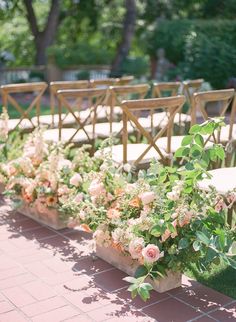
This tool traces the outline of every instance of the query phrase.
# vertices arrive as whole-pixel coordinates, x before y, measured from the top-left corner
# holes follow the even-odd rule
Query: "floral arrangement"
[[[8,162],[3,167],[7,177],[6,194],[14,200],[17,207],[21,207],[23,204],[31,207],[41,214],[47,214],[50,209],[62,210],[61,206],[67,202],[71,203],[79,204],[83,198],[83,176],[91,170],[95,171],[102,161],[97,158],[90,158],[89,154],[87,151],[87,146],[72,151],[70,146],[65,148],[59,144],[51,145],[44,141],[43,136],[43,129],[36,129],[33,133],[29,134],[23,148],[21,156]],[[63,221],[68,221],[70,214],[61,212],[60,216]]]
[[[236,192],[231,192],[228,205],[213,191],[207,192],[199,191],[197,181],[208,175],[206,170],[211,162],[219,158],[224,160],[224,149],[219,145],[214,144],[208,148],[204,148],[209,138],[204,141],[205,135],[210,136],[222,125],[222,121],[211,120],[203,124],[192,127],[189,135],[183,139],[182,146],[176,153],[176,157],[181,158],[183,166],[179,167],[165,167],[154,162],[147,172],[140,171],[135,182],[127,180],[130,175],[124,174],[107,159],[102,165],[98,173],[92,172],[85,178],[85,192],[83,200],[69,212],[74,216],[74,223],[82,225],[93,231],[93,236],[96,244],[106,247],[112,247],[123,254],[129,256],[139,264],[135,277],[128,277],[124,279],[131,283],[129,289],[134,297],[139,294],[143,300],[148,300],[152,286],[145,281],[147,277],[154,279],[165,276],[170,271],[183,271],[189,263],[196,263],[200,269],[208,269],[211,263],[218,263],[222,260],[236,268],[236,236],[235,231],[226,225],[224,216],[227,209],[236,198]],[[63,207],[67,207],[66,202]]]

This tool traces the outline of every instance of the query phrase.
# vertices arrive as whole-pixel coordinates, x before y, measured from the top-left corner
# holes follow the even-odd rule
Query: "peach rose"
[[[120,218],[121,214],[119,210],[114,208],[110,208],[107,212],[107,217],[110,219],[116,219]]]
[[[137,198],[133,198],[129,203],[129,205],[135,208],[140,208],[141,204],[141,201],[139,197],[135,197]]]
[[[70,179],[70,184],[76,187],[78,187],[82,181],[82,178],[80,174],[79,173],[75,173]]]
[[[149,263],[153,263],[160,259],[160,258],[164,256],[164,252],[160,252],[159,247],[153,244],[149,244],[142,250],[142,254],[145,262]]]
[[[139,195],[139,197],[141,200],[144,206],[145,205],[152,203],[155,199],[155,193],[151,191],[147,192],[143,192],[143,193]]]
[[[142,251],[145,245],[144,239],[142,238],[136,238],[132,240],[131,241],[129,244],[129,252],[132,258],[134,259],[138,259],[142,258]]]

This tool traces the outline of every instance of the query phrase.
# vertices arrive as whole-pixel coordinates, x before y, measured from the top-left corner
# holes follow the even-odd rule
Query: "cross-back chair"
[[[186,97],[187,102],[189,106],[189,108],[190,114],[193,107],[193,94],[199,91],[204,81],[204,79],[196,79],[194,80],[187,80],[182,82],[183,86],[183,93]]]
[[[100,111],[96,111],[95,116],[95,121],[94,132],[98,137],[102,138],[106,138],[112,136],[120,136],[123,126],[121,121],[117,118],[117,114],[122,115],[121,102],[125,99],[129,99],[130,97],[143,98],[146,94],[149,88],[149,86],[145,84],[137,85],[114,86],[110,86],[107,92],[106,105],[98,106],[97,110],[103,108],[106,115],[106,122],[98,123],[96,118]],[[134,129],[130,123],[129,126],[129,133],[133,133]],[[91,125],[86,126],[90,132]]]
[[[159,82],[153,84],[152,95],[153,98],[163,97],[167,97],[176,96],[180,93],[182,84],[180,83],[182,82]],[[187,132],[191,122],[191,118],[190,115],[186,114],[181,112],[182,113],[177,113],[174,122],[175,129],[175,133],[181,134],[183,132]],[[159,112],[155,113],[154,111],[153,115],[151,115],[153,127],[156,127],[162,125],[165,120],[165,118],[167,122],[168,117],[165,117],[165,112],[164,114]]]
[[[118,86],[123,85],[130,85],[130,83],[134,80],[134,76],[123,76],[117,79],[117,84]]]
[[[102,88],[114,85],[115,84],[119,81],[118,80],[117,78],[107,78],[103,79],[100,79],[90,80],[90,86],[94,88],[94,87],[99,88],[99,87]]]
[[[225,165],[229,166],[235,154],[236,136],[236,126],[235,122],[236,108],[235,92],[234,89],[227,89],[225,90],[217,90],[205,92],[195,93],[193,96],[194,112],[192,116],[193,123],[196,123],[196,116],[198,111],[200,112],[202,117],[204,121],[208,120],[210,116],[223,117],[227,126],[221,128],[220,130],[213,134],[209,141],[216,143],[220,143],[227,147],[226,150],[226,156]],[[208,110],[211,106],[213,111]],[[215,166],[217,166],[218,162]]]
[[[40,110],[41,100],[44,93],[47,87],[47,83],[43,82],[39,82],[35,83],[13,84],[3,85],[1,86],[2,102],[3,106],[5,106],[9,111],[9,103],[13,109],[16,111],[20,118],[11,118],[8,124],[10,132],[18,128],[23,132],[30,132],[39,124]],[[30,98],[30,102],[27,108],[22,107],[22,103],[19,103],[19,97],[21,101],[24,99],[28,101]],[[36,124],[31,120],[32,114],[36,115]],[[17,96],[19,93],[21,97]]]
[[[73,143],[77,145],[80,145],[84,143],[89,143],[93,145],[95,137],[94,133],[91,131],[89,132],[86,127],[87,124],[92,124],[94,127],[95,116],[95,112],[98,105],[103,104],[106,98],[106,89],[87,88],[89,89],[81,89],[59,90],[57,93],[59,104],[59,128],[55,129],[47,130],[45,133],[45,137],[50,141],[61,141],[65,143]],[[71,128],[65,128],[63,122],[66,120],[62,118],[63,114],[62,107],[66,108],[70,114],[74,118],[74,122],[76,125]],[[86,118],[81,118],[80,115],[83,105],[86,106],[87,114]],[[74,110],[74,102],[80,100],[81,104],[77,106],[77,111]]]
[[[147,167],[153,158],[163,163],[169,163],[169,158],[171,155],[171,142],[173,127],[174,117],[181,109],[185,101],[185,96],[178,96],[174,97],[151,99],[130,100],[122,102],[121,107],[123,111],[123,121],[122,144],[112,146],[112,157],[115,162],[119,164],[124,164],[129,163],[133,168]],[[160,109],[167,110],[169,116],[168,121],[164,127],[160,129],[155,135],[153,135],[143,127],[135,113],[138,112],[151,112],[156,109]],[[130,121],[135,125],[136,130],[141,133],[141,137],[145,139],[147,143],[129,143],[128,138],[128,126]],[[164,134],[167,135],[166,148],[165,150],[158,145],[159,140]]]
[[[58,103],[57,92],[58,90],[75,89],[81,89],[88,88],[89,86],[89,82],[87,81],[55,81],[50,83],[50,109],[51,111],[50,115],[40,115],[39,120],[40,124],[53,128],[58,127],[59,121],[59,116],[58,111],[56,113],[56,108],[58,109]],[[73,125],[74,124],[74,120],[73,115],[72,117],[70,113],[63,113],[62,117],[65,121],[63,123],[65,127],[69,127]],[[75,106],[81,102],[76,102]],[[35,118],[33,118],[32,121],[35,122]],[[85,112],[85,117],[87,116]]]

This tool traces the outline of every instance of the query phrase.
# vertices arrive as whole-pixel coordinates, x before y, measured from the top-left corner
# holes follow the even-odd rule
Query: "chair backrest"
[[[121,85],[128,85],[134,80],[134,76],[124,76],[122,77],[117,80],[117,84],[118,86]]]
[[[59,101],[59,140],[61,140],[61,134],[63,126],[62,110],[62,106],[66,108],[70,114],[74,117],[76,125],[76,131],[73,135],[68,141],[69,144],[80,129],[87,135],[88,141],[91,141],[91,135],[88,134],[84,127],[87,124],[93,124],[94,128],[96,119],[95,118],[97,106],[104,104],[107,96],[107,90],[105,89],[87,88],[89,89],[82,89],[60,90],[56,93]],[[89,111],[88,116],[82,120],[79,115],[81,111],[82,107],[86,107]],[[77,105],[77,112],[75,109],[74,101],[81,103]],[[84,104],[85,106],[81,106]]]
[[[59,90],[76,89],[84,89],[89,87],[89,81],[82,81],[77,80],[79,81],[58,81],[50,82],[50,103],[52,119],[52,126],[54,126],[54,122],[55,108],[57,100],[57,93]]]
[[[199,91],[204,81],[204,79],[194,79],[196,80],[191,80],[183,81],[183,93],[186,97],[187,101],[190,106],[191,109],[192,107],[193,101],[192,101],[194,93],[199,92]]]
[[[161,82],[159,83],[154,83],[153,85],[152,96],[153,98],[171,96],[177,96],[181,86],[181,82]]]
[[[115,106],[116,107],[120,107],[123,100],[144,99],[150,87],[146,84],[141,84],[137,85],[131,85],[117,86],[113,86],[109,87],[107,100],[108,106],[110,110],[109,115],[109,122],[112,123],[113,119],[113,114]]]
[[[227,89],[225,90],[216,90],[212,91],[195,93],[193,96],[193,102],[194,106],[192,116],[193,123],[196,123],[196,115],[198,110],[200,111],[203,118],[206,121],[209,117],[209,113],[206,108],[207,104],[214,102],[214,106],[215,116],[220,117],[225,117],[228,110],[233,101],[232,109],[230,115],[229,140],[231,139],[232,135],[233,126],[236,107],[235,100],[235,89]],[[217,139],[214,134],[214,138],[215,142],[220,142],[220,136],[221,130],[217,134]]]
[[[127,164],[127,155],[128,133],[128,121],[130,121],[134,124],[136,128],[141,134],[148,142],[148,146],[139,157],[135,160],[133,165],[137,166],[150,149],[153,148],[155,149],[163,162],[165,162],[166,157],[159,148],[156,141],[165,134],[167,135],[167,145],[166,150],[169,154],[171,150],[171,139],[173,128],[173,124],[175,115],[181,110],[183,105],[185,101],[185,97],[181,94],[180,96],[164,98],[150,99],[133,100],[127,101],[123,101],[121,105],[123,112],[123,133],[122,137],[123,143],[123,162]],[[139,122],[137,117],[134,114],[135,111],[147,111],[151,112],[156,109],[162,109],[166,112],[168,116],[168,120],[164,126],[153,136],[146,130],[142,126]]]
[[[18,112],[19,117],[19,121],[16,125],[14,129],[15,129],[21,124],[23,120],[28,120],[34,129],[36,125],[31,121],[31,117],[32,117],[31,113],[35,110],[37,118],[37,125],[39,125],[40,107],[42,95],[43,95],[48,85],[44,82],[37,82],[35,83],[14,84],[2,85],[1,88],[2,100],[2,104],[8,109],[10,103],[13,108]],[[30,98],[31,102],[29,104],[28,108],[22,107],[15,95],[17,94],[21,94],[24,96],[30,94],[34,96]],[[27,100],[29,99],[27,96]]]
[[[102,88],[111,86],[116,84],[118,80],[117,78],[105,78],[107,79],[102,79],[90,80],[90,87],[95,88],[100,88],[98,87]]]

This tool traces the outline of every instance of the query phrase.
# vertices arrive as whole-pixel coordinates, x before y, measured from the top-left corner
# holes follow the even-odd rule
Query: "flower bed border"
[[[112,247],[103,247],[97,244],[96,245],[96,255],[100,258],[117,268],[121,270],[129,275],[133,277],[137,268],[139,264],[129,256],[123,254]],[[149,283],[153,286],[154,290],[160,293],[162,293],[181,286],[182,282],[182,272],[171,272],[170,270],[164,278],[159,278],[155,280],[148,278],[147,281]]]

